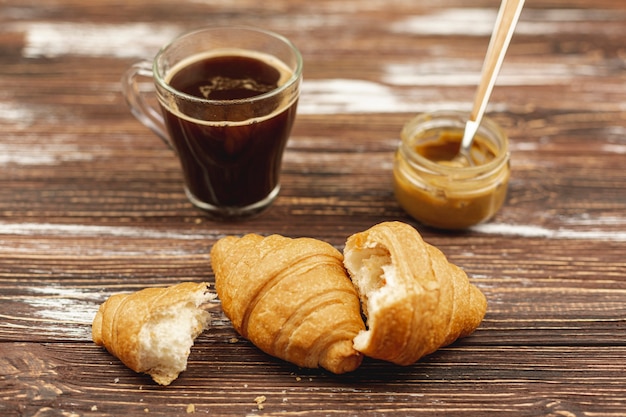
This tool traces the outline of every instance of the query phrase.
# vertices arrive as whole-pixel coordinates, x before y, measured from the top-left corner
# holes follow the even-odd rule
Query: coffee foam
[[[196,62],[203,60],[221,56],[238,56],[256,59],[264,62],[279,71],[280,77],[277,83],[279,89],[289,82],[294,76],[294,72],[281,60],[272,55],[260,52],[236,48],[221,48],[218,49],[196,54],[182,60],[169,69],[164,79],[168,85],[175,75],[184,68]],[[234,104],[247,101],[251,103],[260,100],[267,100],[270,104],[272,100],[276,103],[274,111],[264,116],[249,119],[240,122],[226,121],[206,121],[196,119],[185,114],[178,109],[177,101],[175,97],[169,95],[167,103],[163,103],[168,110],[181,118],[198,124],[211,125],[235,126],[246,125],[263,121],[271,118],[282,112],[293,104],[298,99],[298,95],[288,94],[281,98],[278,104],[279,95],[273,98],[266,97],[277,89],[271,91],[248,99],[229,101]],[[224,105],[228,105],[229,100],[223,100]]]

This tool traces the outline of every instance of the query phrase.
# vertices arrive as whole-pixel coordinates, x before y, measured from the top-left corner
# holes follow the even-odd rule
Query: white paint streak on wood
[[[443,35],[486,36],[491,35],[496,16],[496,9],[458,8],[438,11],[428,14],[410,16],[403,20],[397,22],[390,27],[393,32],[406,33],[417,35]]]
[[[30,22],[22,25],[20,29],[26,32],[26,44],[21,54],[26,58],[36,58],[41,57],[52,58],[67,55],[100,56],[111,56],[121,58],[151,58],[155,55],[159,48],[183,31],[180,27],[172,25],[155,25],[147,23],[137,23],[120,25],[106,24],[62,22],[58,23],[50,23]]]
[[[584,214],[576,217],[568,217],[560,216],[559,221],[565,224],[576,226],[592,226],[596,227],[601,226],[620,227],[624,230],[626,230],[626,217],[608,216],[596,217],[588,214]]]
[[[89,289],[73,288],[63,288],[52,285],[42,287],[31,287],[26,291],[37,295],[38,296],[22,298],[24,302],[32,307],[36,310],[36,316],[45,319],[62,324],[75,324],[90,325],[97,310],[99,304],[104,301],[105,295]],[[68,326],[68,331],[71,327],[75,332],[83,333],[84,329],[80,330],[76,328]]]
[[[479,62],[456,59],[447,59],[426,60],[420,59],[419,62],[408,64],[396,64],[392,63],[385,66],[382,81],[390,85],[403,86],[474,86],[479,83],[481,67]],[[506,62],[497,80],[497,85],[504,86],[551,85],[565,85],[571,83],[574,77],[580,74],[581,68],[563,63],[550,63],[530,62],[524,63]]]
[[[298,108],[298,113],[304,115],[382,113],[398,113],[402,112],[413,113],[440,110],[468,110],[472,103],[466,102],[446,101],[423,95],[428,93],[417,89],[411,90],[403,89],[399,91],[387,85],[366,80],[348,79],[326,79],[324,80],[307,80],[303,82],[301,99]],[[494,104],[492,108],[501,111],[507,110],[505,104]]]
[[[170,231],[164,232],[147,228],[131,227],[101,226],[73,224],[31,223],[0,223],[0,235],[17,235],[34,237],[41,236],[105,237],[105,236],[148,239],[196,240],[217,239],[224,236],[212,230],[176,231]]]
[[[4,122],[14,124],[20,128],[24,128],[31,124],[35,119],[35,115],[32,109],[19,105],[6,102],[0,102],[0,122]]]
[[[0,166],[9,165],[35,166],[42,165],[55,165],[71,161],[90,161],[94,159],[94,154],[89,152],[83,152],[77,144],[65,143],[55,143],[53,139],[50,143],[34,143],[18,142],[0,143]],[[103,156],[103,150],[99,149],[96,151],[101,153],[99,156]]]
[[[47,57],[51,58],[65,55],[108,56],[123,58],[139,57],[148,58],[154,56],[158,49],[186,29],[176,25],[158,24],[147,22],[139,22],[119,25],[75,22],[44,23],[40,22],[10,23],[8,29],[26,33],[26,44],[22,55],[27,58]],[[390,25],[389,30],[393,33],[405,33],[413,35],[428,36],[436,35],[487,36],[491,34],[497,11],[495,8],[456,8],[436,9],[431,13],[420,15],[411,15]],[[530,35],[547,35],[566,32],[577,33],[585,33],[589,21],[619,22],[623,17],[615,11],[591,11],[579,9],[558,9],[540,10],[526,9],[523,14],[515,33]],[[345,26],[348,9],[342,4],[336,14],[318,15],[312,14],[297,16],[295,21],[291,18],[289,22],[289,29],[295,26],[307,31],[315,31],[318,27]],[[602,26],[606,31],[621,30],[620,24]]]
[[[204,232],[196,230],[192,231],[172,231],[164,232],[155,230],[132,227],[98,226],[38,223],[0,223],[0,235],[18,235],[34,237],[41,236],[68,236],[99,237],[107,236],[149,239],[195,240],[220,239],[223,235],[210,230]],[[568,228],[549,229],[541,226],[499,223],[487,223],[475,226],[471,229],[481,233],[514,236],[562,239],[605,240],[612,241],[626,241],[626,233],[615,229],[616,225],[626,225],[626,218],[594,218],[592,219],[563,219],[563,223],[575,226],[582,226],[591,225],[596,227],[590,230],[579,230]],[[606,229],[600,226],[609,226]]]
[[[345,79],[329,79],[325,80],[304,80],[302,87],[301,98],[298,109],[299,114],[333,114],[407,111],[410,107],[392,92],[390,88],[381,84],[365,80]]]
[[[486,223],[472,227],[472,230],[477,232],[491,235],[514,236],[529,238],[564,239],[570,239],[596,241],[607,241],[626,242],[626,232],[617,230],[614,227],[608,230],[597,228],[589,230],[579,230],[563,228],[551,229],[535,225],[506,224],[504,223]]]
[[[4,318],[5,326],[17,329],[29,327],[30,331],[40,328],[42,332],[58,335],[63,334],[66,338],[77,339],[91,339],[91,325],[99,304],[103,302],[107,295],[93,289],[72,288],[60,287],[53,285],[48,285],[44,287],[28,287],[22,288],[28,295],[20,296],[0,296],[0,300],[19,302],[27,306],[32,312],[27,316],[21,316],[0,314],[0,318]]]
[[[493,8],[452,8],[441,10],[428,14],[410,16],[393,24],[391,30],[397,33],[407,33],[415,35],[430,36],[490,36],[496,19],[497,9]],[[523,12],[516,30],[516,34],[525,35],[548,35],[560,33],[589,33],[590,28],[597,30],[598,26],[586,24],[592,21],[618,22],[623,19],[619,11],[605,10],[590,11],[583,9],[559,9],[537,10],[527,8]],[[619,25],[606,25],[602,28],[607,31],[620,30]]]
[[[600,149],[604,152],[619,154],[626,154],[626,145],[612,144],[603,144],[605,145],[601,145]]]
[[[509,149],[512,151],[535,151],[539,149],[540,149],[540,144],[536,142],[525,142],[511,141],[509,144]]]
[[[108,257],[129,258],[151,255],[170,257],[197,255],[199,250],[195,242],[205,245],[209,242],[217,240],[225,235],[210,229],[193,230],[193,231],[180,230],[164,232],[148,228],[113,226],[94,226],[74,224],[28,223],[0,223],[0,254],[26,259],[33,254],[44,254],[48,257],[80,257],[84,259]],[[138,240],[177,241],[181,244],[145,245],[137,244]],[[30,270],[34,273],[47,273],[47,271]],[[187,245],[182,242],[193,242]]]

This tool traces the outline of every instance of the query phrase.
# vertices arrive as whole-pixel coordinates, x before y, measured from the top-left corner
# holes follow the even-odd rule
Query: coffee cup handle
[[[140,89],[140,78],[148,78],[153,81],[152,62],[147,60],[138,62],[130,66],[123,76],[121,81],[122,87],[122,92],[132,114],[143,124],[156,134],[173,150],[175,150],[168,136],[162,113],[154,106],[149,103],[147,95],[155,93]]]

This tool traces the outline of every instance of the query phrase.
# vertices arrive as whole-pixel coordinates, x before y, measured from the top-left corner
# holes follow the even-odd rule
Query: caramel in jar
[[[436,112],[421,115],[407,123],[402,132],[402,141],[396,153],[394,163],[394,190],[396,198],[402,208],[415,219],[426,225],[444,229],[463,229],[490,219],[504,204],[510,174],[508,141],[501,129],[492,121],[485,117],[482,122],[471,149],[471,155],[474,165],[470,165],[465,161],[456,159],[462,137],[467,115],[459,112]]]

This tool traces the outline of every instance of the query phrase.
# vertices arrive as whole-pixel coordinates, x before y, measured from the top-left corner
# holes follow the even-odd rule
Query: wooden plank
[[[193,349],[188,368],[174,384],[166,388],[154,386],[147,377],[135,374],[94,346],[82,344],[44,344],[24,351],[24,344],[0,344],[4,378],[1,397],[5,415],[41,412],[47,408],[97,414],[142,413],[146,408],[150,415],[183,415],[192,403],[196,412],[223,415],[264,414],[281,415],[323,415],[345,413],[349,415],[399,413],[426,415],[445,409],[453,413],[513,413],[517,415],[601,413],[607,415],[620,413],[626,397],[623,357],[626,353],[623,347],[530,347],[493,349],[459,346],[444,349],[411,367],[400,367],[368,360],[357,372],[344,376],[333,376],[319,371],[299,369],[279,361],[270,359],[241,341],[233,342],[228,334],[220,334],[220,338]],[[10,397],[19,392],[29,404],[19,407]],[[266,397],[261,411],[254,400],[261,395]],[[253,377],[250,370],[264,374],[263,378]]]

